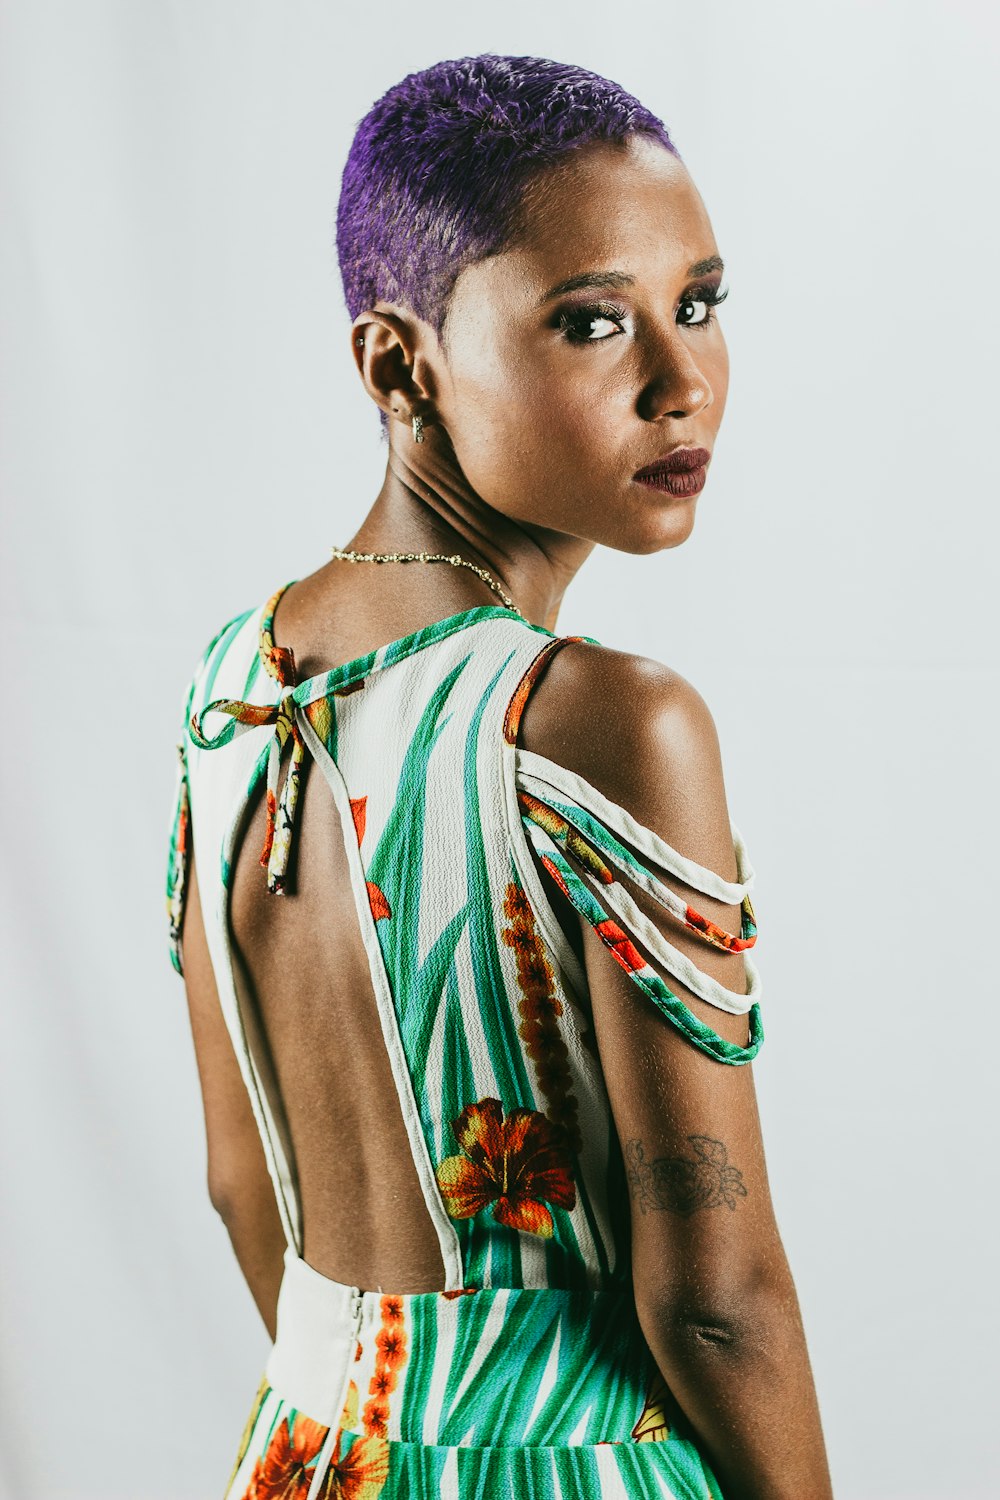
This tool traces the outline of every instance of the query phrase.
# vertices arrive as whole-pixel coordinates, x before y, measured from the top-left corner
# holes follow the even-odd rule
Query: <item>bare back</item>
[[[219,695],[219,671],[263,684],[259,662],[282,662],[278,704],[295,687],[304,732],[293,819],[286,815],[288,745],[280,748],[285,792],[266,785],[269,727],[239,699],[238,712],[258,719],[244,729],[256,749],[251,793],[228,835],[228,945],[235,1004],[260,1093],[272,1103],[276,1135],[285,1145],[304,1258],[321,1273],[344,1283],[416,1292],[442,1290],[447,1280],[440,1219],[427,1195],[428,1175],[455,1140],[442,1100],[459,1080],[438,1079],[434,1105],[421,1069],[454,1064],[439,1034],[433,1065],[408,1055],[386,1006],[399,1006],[404,983],[412,1033],[432,1045],[418,1012],[437,1009],[435,1025],[465,1032],[466,1090],[484,1099],[503,1094],[497,1076],[478,1082],[474,1031],[483,1023],[441,997],[454,973],[435,970],[426,994],[426,948],[443,935],[426,922],[454,926],[455,965],[473,894],[481,901],[477,920],[494,959],[513,948],[513,973],[481,974],[473,951],[464,958],[472,998],[508,979],[508,993],[491,996],[524,1056],[507,1068],[508,1095],[520,1077],[535,1097],[521,1102],[568,1134],[567,1107],[576,1151],[585,1150],[577,1093],[595,1101],[605,1096],[584,961],[584,934],[596,920],[529,832],[548,833],[542,784],[517,780],[518,757],[543,774],[555,763],[524,745],[558,746],[567,723],[566,694],[533,692],[561,645],[588,638],[557,637],[490,606],[468,610],[349,658],[358,638],[316,639],[307,611],[277,613],[289,587],[243,620],[240,655],[231,641],[215,653],[210,692]],[[390,836],[415,839],[405,800],[419,791],[420,843],[388,855],[404,910],[393,911],[373,873],[376,839],[368,790],[381,777],[379,853]],[[261,867],[270,802],[287,844],[280,894],[271,892]],[[412,969],[392,974],[383,937],[393,922],[411,925]],[[543,988],[550,1021],[566,1016],[539,1039],[524,1026],[538,1003]],[[454,681],[465,683],[464,712],[444,713]],[[420,778],[408,789],[406,766],[421,735]],[[442,721],[452,722],[453,746],[430,753]],[[205,741],[204,759],[220,769],[229,747]],[[748,1049],[718,1037],[711,1043],[726,1057]],[[414,1150],[414,1108],[423,1121],[424,1151]],[[532,702],[532,740],[519,735],[529,696]],[[487,700],[492,719],[483,771],[483,717]],[[729,993],[726,1003],[734,1012],[750,1009],[750,1001]],[[522,931],[509,913],[520,900],[528,923]],[[506,692],[483,691],[506,668]],[[231,790],[219,782],[215,799],[234,805]],[[533,970],[525,966],[520,940],[530,941]],[[470,756],[479,763],[477,786],[469,785]],[[478,850],[484,871],[472,869],[472,845]],[[213,865],[199,857],[200,882]],[[493,1045],[510,1052],[510,1036]],[[598,1261],[615,1260],[603,1245]]]
[[[329,788],[311,756],[305,759],[297,818],[298,830],[285,889],[279,900],[268,894],[259,863],[267,826],[264,787],[259,788],[248,811],[234,869],[231,909],[233,946],[247,1011],[262,1028],[263,1050],[271,1059],[292,1142],[302,1205],[305,1260],[325,1274],[346,1283],[411,1292],[441,1290],[444,1280],[438,1237],[426,1209],[399,1106],[351,886],[342,824]],[[326,641],[308,650],[308,635],[283,633],[276,612],[274,635],[302,664],[299,676],[352,659],[349,648]],[[582,960],[582,937],[577,912],[551,881],[547,893],[563,932]]]

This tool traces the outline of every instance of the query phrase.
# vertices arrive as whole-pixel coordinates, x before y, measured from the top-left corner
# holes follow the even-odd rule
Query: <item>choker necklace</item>
[[[426,552],[414,553],[364,553],[332,547],[331,554],[334,558],[356,562],[375,562],[396,561],[401,562],[418,561],[423,562],[444,561],[456,566],[465,566],[471,569],[497,593],[506,607],[524,619],[521,612],[492,576],[484,569],[473,563],[461,558],[459,554],[435,554]]]

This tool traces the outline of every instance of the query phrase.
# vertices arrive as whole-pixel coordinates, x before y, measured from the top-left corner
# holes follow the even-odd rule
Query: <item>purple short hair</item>
[[[597,141],[622,142],[634,134],[648,135],[679,156],[663,123],[617,84],[579,67],[531,57],[485,55],[441,62],[408,76],[385,93],[360,122],[346,162],[338,206],[336,243],[347,306],[352,318],[381,299],[405,305],[441,333],[454,284],[463,268],[499,252],[515,233],[526,188],[539,173],[575,149]]]

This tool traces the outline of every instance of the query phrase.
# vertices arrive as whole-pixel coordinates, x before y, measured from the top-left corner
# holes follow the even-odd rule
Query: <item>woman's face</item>
[[[711,306],[722,282],[722,267],[706,210],[683,164],[657,142],[635,136],[625,145],[598,144],[585,148],[539,178],[529,193],[524,230],[505,251],[462,272],[451,297],[436,373],[435,405],[466,479],[476,493],[509,518],[634,553],[648,553],[683,542],[691,530],[703,471],[665,475],[649,468],[679,447],[712,451],[728,391],[728,350]]]

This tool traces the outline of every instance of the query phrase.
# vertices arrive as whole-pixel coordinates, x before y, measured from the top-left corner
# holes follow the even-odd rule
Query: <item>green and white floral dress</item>
[[[729,992],[685,958],[638,909],[618,875],[625,875],[707,943],[735,951],[753,946],[756,930],[749,896],[752,874],[735,827],[738,885],[685,858],[574,772],[517,746],[519,720],[535,681],[566,640],[496,605],[468,608],[310,680],[295,682],[294,658],[272,640],[272,619],[286,583],[262,606],[232,618],[207,646],[187,687],[169,843],[167,894],[172,964],[183,973],[180,933],[193,831],[206,931],[223,1010],[259,1125],[288,1242],[275,1342],[247,1423],[226,1497],[365,1500],[428,1497],[541,1500],[646,1496],[717,1500],[722,1491],[657,1369],[637,1323],[630,1274],[628,1182],[592,1031],[586,977],[548,901],[536,858],[663,1017],[720,1064],[748,1063],[762,1044],[756,968],[747,960],[748,994]],[[287,1132],[244,1029],[227,934],[230,878],[239,825],[250,795],[267,779],[267,888],[279,894],[295,829],[300,766],[313,756],[339,809],[375,996],[419,1181],[440,1243],[444,1290],[392,1296],[331,1281],[301,1259],[301,1213]],[[658,976],[649,958],[724,1011],[750,1014],[749,1046],[734,1046],[700,1021]],[[669,876],[743,909],[740,934],[727,934],[684,904],[665,882]],[[725,1171],[707,1155],[703,1170],[724,1193]]]

